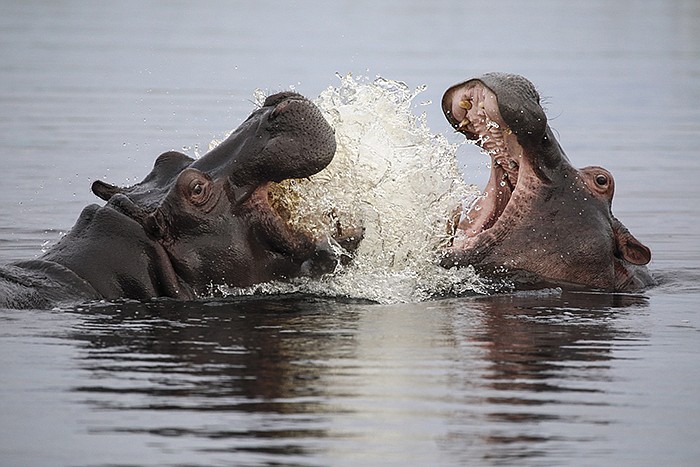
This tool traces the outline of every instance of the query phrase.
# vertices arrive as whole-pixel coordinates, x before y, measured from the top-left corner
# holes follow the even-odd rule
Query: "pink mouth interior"
[[[448,118],[457,131],[465,134],[469,140],[473,140],[491,160],[491,169],[490,178],[485,188],[459,221],[458,229],[462,235],[473,237],[493,227],[504,211],[517,187],[523,155],[522,147],[518,143],[516,137],[503,121],[499,111],[496,95],[479,81],[474,80],[452,89],[445,98],[447,106],[446,111]]]

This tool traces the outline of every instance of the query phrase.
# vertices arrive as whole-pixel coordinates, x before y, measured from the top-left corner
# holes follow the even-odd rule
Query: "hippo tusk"
[[[458,103],[459,107],[466,110],[470,110],[472,107],[472,105],[470,101],[468,100],[463,100]]]

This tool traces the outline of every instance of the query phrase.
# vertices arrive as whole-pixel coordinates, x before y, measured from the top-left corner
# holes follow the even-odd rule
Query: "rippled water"
[[[521,73],[538,85],[561,143],[576,166],[603,165],[616,175],[615,213],[653,252],[652,270],[662,284],[642,294],[574,294],[551,290],[525,294],[416,302],[415,283],[396,276],[386,286],[387,305],[306,294],[238,297],[206,302],[106,303],[57,311],[0,311],[0,465],[697,465],[700,460],[700,318],[700,223],[697,144],[700,134],[700,10],[695,2],[493,2],[489,5],[435,1],[354,2],[247,2],[5,2],[0,8],[0,138],[6,175],[0,189],[0,262],[34,257],[72,226],[83,206],[96,201],[88,187],[97,178],[120,184],[142,179],[160,152],[186,147],[189,154],[203,153],[212,139],[220,139],[250,113],[256,87],[270,93],[292,87],[312,98],[342,86],[346,73],[406,82],[408,92],[427,86],[407,107],[419,119],[424,112],[427,131],[457,144],[437,106],[443,90],[456,82],[492,69]],[[467,183],[484,184],[486,158],[466,144],[456,153]],[[387,149],[377,140],[367,149]]]

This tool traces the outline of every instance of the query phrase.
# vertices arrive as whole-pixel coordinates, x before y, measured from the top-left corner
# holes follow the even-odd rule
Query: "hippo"
[[[299,94],[284,92],[270,96],[221,144],[197,160],[178,152],[166,152],[158,157],[151,172],[139,183],[129,187],[120,187],[100,181],[93,182],[92,191],[107,204],[86,206],[72,229],[51,249],[37,259],[12,263],[0,268],[0,307],[19,308],[44,308],[64,303],[106,299],[127,299],[144,300],[159,297],[189,300],[211,293],[212,286],[220,284],[238,287],[274,280],[284,280],[301,275],[319,275],[331,270],[357,247],[363,233],[352,228],[347,235],[339,228],[334,238],[313,238],[306,232],[294,231],[271,206],[267,196],[270,185],[285,179],[309,177],[326,167],[334,157],[336,146],[334,131],[314,104]]]
[[[645,265],[652,259],[650,249],[640,242],[612,213],[611,207],[615,185],[613,177],[607,169],[595,166],[577,169],[572,166],[549,125],[534,85],[523,76],[501,73],[490,73],[450,87],[443,95],[442,110],[453,128],[475,142],[491,159],[490,178],[485,189],[469,208],[457,213],[453,223],[452,242],[444,250],[440,260],[442,266],[449,268],[471,265],[482,274],[508,278],[513,285],[524,287],[553,286],[592,289],[615,292],[640,290],[655,283]]]

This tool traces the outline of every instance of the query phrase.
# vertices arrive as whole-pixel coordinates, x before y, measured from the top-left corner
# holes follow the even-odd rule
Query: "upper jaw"
[[[193,164],[192,166],[208,173],[214,178],[225,175],[237,186],[265,183],[271,181],[277,182],[292,178],[304,178],[315,174],[327,166],[333,158],[336,150],[335,134],[318,107],[309,100],[298,94],[292,93],[279,93],[268,97],[262,108],[255,111],[240,127],[218,146]]]
[[[523,149],[501,115],[496,94],[480,81],[475,79],[452,87],[444,95],[442,105],[446,117],[455,130],[464,134],[469,139],[474,140],[491,159],[491,172],[488,184],[463,217],[458,226],[462,234],[472,238],[492,227],[499,219],[517,188],[522,168],[526,162]]]

